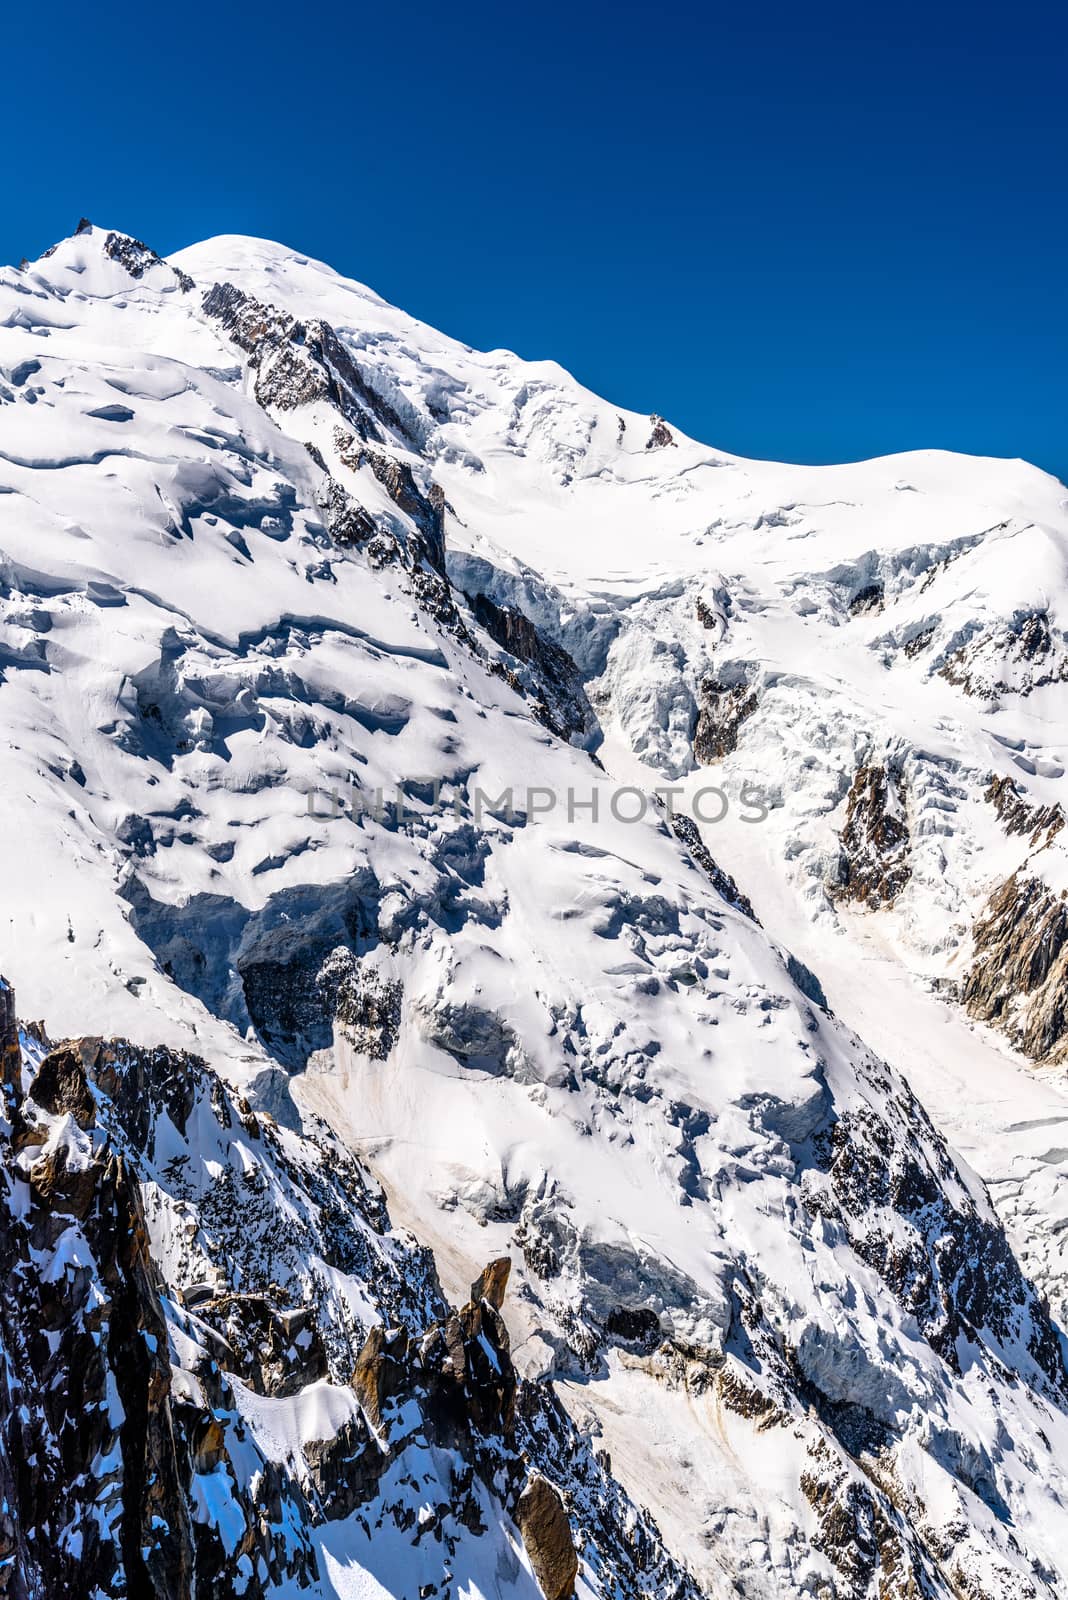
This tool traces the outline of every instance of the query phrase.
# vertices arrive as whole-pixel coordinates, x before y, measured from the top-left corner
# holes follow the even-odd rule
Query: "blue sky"
[[[12,6],[4,20],[4,172],[0,259],[36,255],[82,216],[136,233],[163,253],[215,232],[261,233],[319,256],[468,343],[558,359],[593,388],[624,406],[663,413],[689,433],[741,454],[828,461],[926,445],[1025,457],[1068,477],[1068,203],[1068,21],[1062,5],[796,5],[566,4],[289,4],[74,5]]]

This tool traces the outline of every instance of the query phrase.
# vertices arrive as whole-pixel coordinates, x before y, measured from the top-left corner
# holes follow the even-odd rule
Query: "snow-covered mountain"
[[[595,398],[555,365],[467,349],[291,249],[228,236],[161,260],[137,240],[86,225],[36,263],[0,273],[0,477],[3,967],[31,1024],[16,1035],[10,989],[0,994],[5,1046],[1,1577],[8,1594],[570,1595],[1038,1598],[1068,1593],[1068,1384],[1063,1341],[1068,923],[1062,807],[1068,521],[1064,487],[1026,465],[926,453],[819,470],[735,460]]]

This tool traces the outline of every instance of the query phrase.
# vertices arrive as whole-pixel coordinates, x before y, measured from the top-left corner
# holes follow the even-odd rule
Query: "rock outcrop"
[[[350,1519],[349,1540],[395,1539],[411,1553],[402,1592],[457,1599],[469,1545],[496,1540],[506,1565],[517,1528],[546,1600],[573,1594],[581,1546],[595,1563],[594,1592],[605,1597],[655,1591],[676,1600],[698,1600],[691,1579],[664,1554],[655,1527],[595,1460],[565,1414],[517,1377],[502,1312],[511,1261],[494,1258],[473,1283],[471,1302],[455,1310],[442,1299],[428,1256],[407,1237],[392,1234],[380,1196],[352,1158],[321,1136],[286,1133],[231,1092],[199,1060],[178,1053],[86,1037],[65,1042],[28,1062],[29,1090],[9,1071],[0,1139],[0,1592],[12,1600],[86,1592],[158,1600],[265,1600],[269,1593],[323,1593],[315,1529]],[[297,1458],[276,1459],[272,1418],[297,1431],[304,1400],[335,1422],[328,1434],[303,1438]],[[2,985],[0,1017],[11,1052],[15,996]],[[382,1318],[364,1330],[348,1309],[354,1297]]]
[[[837,899],[860,902],[873,910],[892,905],[911,877],[908,822],[902,778],[892,764],[863,765],[856,771],[846,801],[846,817],[840,836],[839,877],[832,891]]]
[[[543,1477],[535,1474],[524,1488],[516,1506],[516,1519],[541,1588],[546,1600],[570,1600],[574,1593],[579,1564],[567,1515],[557,1490]]]
[[[971,1016],[1003,1027],[1017,1047],[1036,1060],[1061,1060],[1068,1051],[1068,896],[1051,889],[1038,877],[1023,870],[1006,879],[993,893],[974,929],[974,959],[964,983],[962,999]]]
[[[598,725],[586,693],[582,676],[575,662],[563,647],[542,635],[534,624],[517,608],[498,605],[484,593],[478,593],[467,597],[476,621],[512,660],[501,668],[508,679],[529,701],[534,715],[559,738],[585,741],[591,737]]]
[[[646,445],[647,450],[659,449],[670,446],[677,446],[676,440],[662,417],[655,413],[650,415],[651,433]]]
[[[737,748],[742,724],[756,711],[758,699],[755,689],[746,681],[728,684],[709,677],[701,684],[698,716],[693,741],[694,758],[700,765],[712,765],[722,760]]]

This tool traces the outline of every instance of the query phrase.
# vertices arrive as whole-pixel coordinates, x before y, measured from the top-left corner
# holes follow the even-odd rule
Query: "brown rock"
[[[4,978],[0,977],[0,1083],[15,1105],[21,1098],[21,1054],[15,1005],[15,991]]]
[[[357,1359],[352,1384],[368,1419],[376,1430],[383,1425],[383,1410],[388,1400],[402,1391],[408,1380],[409,1336],[404,1328],[389,1330],[379,1325],[371,1329]]]
[[[500,1257],[489,1263],[471,1286],[471,1299],[476,1305],[485,1300],[498,1311],[502,1308],[510,1273],[511,1262],[509,1257]]]
[[[650,436],[645,449],[663,448],[669,446],[676,446],[676,442],[670,430],[662,417],[654,413],[649,418],[652,428]]]
[[[543,1477],[535,1475],[528,1482],[517,1504],[516,1518],[528,1556],[546,1600],[569,1600],[574,1594],[578,1568],[578,1559],[568,1518],[558,1491]]]
[[[95,1126],[96,1116],[95,1101],[87,1080],[85,1063],[89,1041],[78,1041],[57,1047],[42,1061],[30,1090],[30,1099],[53,1115],[70,1114],[80,1129],[87,1130]],[[99,1052],[99,1039],[91,1042],[96,1048],[91,1057]]]
[[[899,771],[889,764],[860,766],[855,774],[847,799],[846,820],[840,836],[841,850],[838,881],[833,890],[836,898],[861,902],[874,910],[891,905],[911,878],[910,839],[904,782]]]
[[[31,1194],[37,1204],[58,1213],[84,1220],[88,1215],[94,1199],[100,1169],[96,1162],[91,1162],[83,1167],[69,1167],[65,1149],[62,1145],[43,1154],[32,1165],[29,1176]]]

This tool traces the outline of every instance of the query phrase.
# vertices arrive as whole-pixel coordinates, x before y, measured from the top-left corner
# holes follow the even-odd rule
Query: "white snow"
[[[194,1047],[244,1085],[275,1064],[247,1009],[238,966],[292,954],[308,936],[300,921],[360,895],[373,919],[368,968],[405,987],[401,1032],[385,1060],[359,1053],[340,1033],[293,1088],[381,1175],[395,1216],[435,1248],[446,1288],[459,1295],[490,1256],[512,1253],[519,1290],[508,1302],[518,1360],[563,1373],[569,1405],[602,1431],[622,1479],[715,1592],[774,1570],[782,1594],[817,1593],[828,1572],[798,1480],[820,1428],[804,1416],[770,1434],[617,1357],[579,1384],[565,1330],[623,1307],[652,1308],[679,1341],[717,1354],[733,1321],[739,1262],[806,1375],[831,1400],[866,1406],[895,1436],[894,1473],[938,1541],[962,1518],[975,1526],[975,1571],[999,1562],[1006,1596],[1068,1584],[1068,1416],[1023,1388],[998,1387],[980,1361],[953,1375],[876,1273],[803,1207],[797,1155],[834,1106],[886,1118],[890,1100],[850,1027],[901,1071],[1000,1206],[1030,1271],[1060,1292],[1068,1109],[1059,1089],[931,993],[927,980],[960,974],[976,909],[1025,854],[981,796],[991,773],[1011,775],[1037,804],[1064,798],[1063,683],[1032,687],[1024,668],[997,698],[970,698],[937,671],[963,643],[997,666],[1005,620],[1042,609],[1059,638],[1068,624],[1068,519],[1062,485],[1024,464],[923,452],[829,469],[741,461],[687,439],[650,451],[650,422],[593,397],[553,364],[467,350],[296,251],[226,236],[172,258],[198,285],[186,294],[166,263],[133,281],[92,230],[21,273],[0,272],[0,562],[4,620],[0,800],[17,823],[0,838],[7,977],[54,1034],[95,1031]],[[521,608],[580,660],[605,731],[604,768],[546,733],[514,691],[414,601],[401,572],[331,546],[317,511],[314,445],[351,494],[379,517],[405,521],[372,474],[339,463],[328,405],[265,413],[241,353],[200,304],[216,280],[334,328],[406,429],[385,447],[444,488],[452,579]],[[891,749],[905,760],[915,845],[913,882],[891,914],[845,916],[825,893],[845,793],[856,765]],[[598,790],[600,817],[483,818],[479,847],[456,856],[457,818],[413,800],[414,822],[397,828],[308,808],[355,779],[366,794],[418,775],[457,791]],[[705,840],[754,901],[763,929],[723,903],[656,814],[628,825],[607,804],[615,782],[722,784],[733,803]],[[401,1594],[407,1555],[347,1522],[320,1533],[330,1593]],[[691,740],[703,679],[759,684],[759,705],[721,769],[695,772]],[[344,1396],[326,1384],[293,1403],[247,1403],[250,1427],[277,1458],[344,1418]],[[510,1529],[465,1547],[462,1594],[535,1593]],[[944,1466],[949,1437],[990,1467],[1006,1520]],[[845,1027],[807,1004],[771,939],[790,947],[818,976]],[[522,1238],[551,1238],[561,1270],[547,1279],[520,1258]],[[769,796],[769,819],[753,825],[733,801],[747,783]],[[987,1204],[967,1167],[943,1180],[953,1202]],[[883,609],[850,611],[851,599],[878,582]],[[178,1250],[176,1218],[159,1213],[159,1247]],[[215,1515],[210,1477],[200,1476],[200,1515]],[[1059,885],[1055,851],[1033,864]]]

